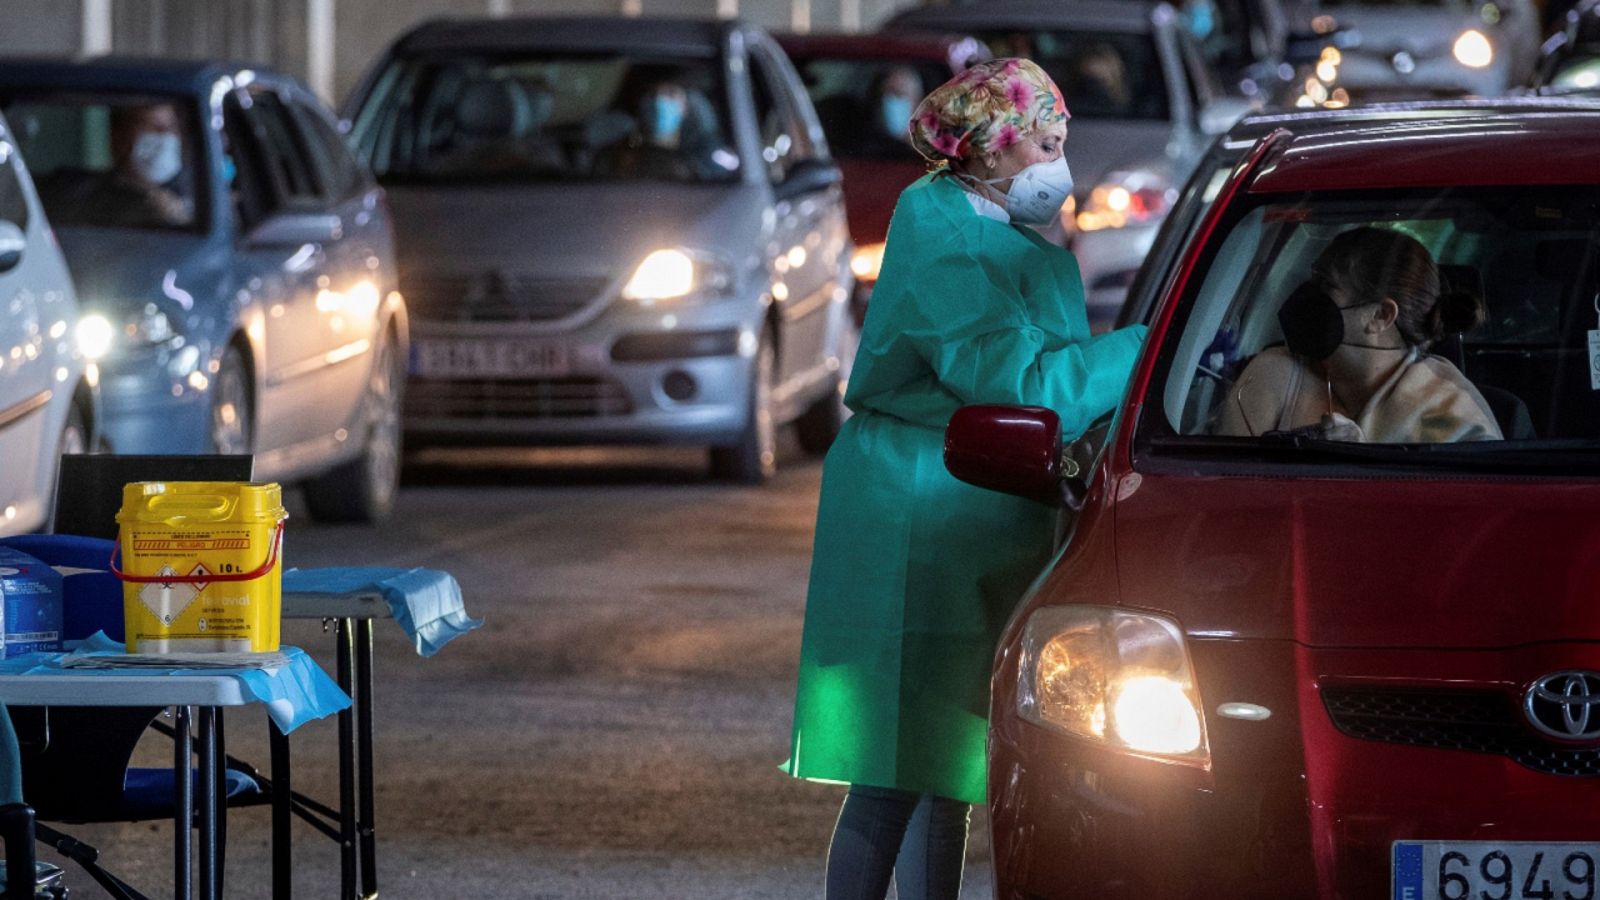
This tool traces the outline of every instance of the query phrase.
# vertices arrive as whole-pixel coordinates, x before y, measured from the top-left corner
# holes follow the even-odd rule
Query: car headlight
[[[114,337],[114,330],[108,320],[101,314],[90,314],[80,317],[75,327],[75,338],[80,354],[91,360],[101,359],[110,351]]]
[[[1492,45],[1483,33],[1475,29],[1468,29],[1457,38],[1453,45],[1453,54],[1457,61],[1466,66],[1473,68],[1484,68],[1491,64],[1494,55]]]
[[[1177,191],[1165,176],[1151,169],[1113,173],[1090,191],[1088,198],[1075,216],[1078,230],[1086,232],[1158,222],[1168,211],[1177,198]]]
[[[1209,757],[1203,714],[1183,635],[1177,624],[1160,616],[1104,607],[1074,605],[1036,609],[1025,626],[1019,669],[1018,712],[1024,720],[1068,734],[1133,752],[1203,765]]]
[[[731,272],[726,265],[712,258],[680,249],[659,249],[648,254],[622,289],[622,296],[626,299],[647,304],[659,301],[679,299],[694,294],[714,294],[723,293],[730,289],[733,281]]]
[[[851,270],[858,281],[875,283],[879,276],[881,270],[885,248],[885,243],[879,242],[858,247],[854,250],[851,260]]]

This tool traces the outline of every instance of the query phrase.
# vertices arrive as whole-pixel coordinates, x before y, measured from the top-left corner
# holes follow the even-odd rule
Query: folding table
[[[174,895],[177,900],[189,900],[193,894],[191,833],[194,823],[193,785],[189,777],[196,735],[199,742],[199,894],[202,900],[219,900],[220,805],[217,790],[224,764],[218,751],[218,713],[222,708],[264,704],[271,719],[274,824],[273,859],[274,896],[287,889],[291,849],[287,840],[278,840],[277,823],[289,817],[289,766],[287,734],[304,722],[349,707],[349,698],[326,683],[329,677],[300,649],[285,646],[286,664],[271,675],[273,691],[261,691],[261,670],[160,667],[81,669],[61,667],[65,654],[32,654],[0,662],[0,701],[10,706],[143,706],[175,708],[174,779]],[[284,696],[277,678],[291,682]]]

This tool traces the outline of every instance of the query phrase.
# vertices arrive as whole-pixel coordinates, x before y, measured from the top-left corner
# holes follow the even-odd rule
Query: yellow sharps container
[[[121,564],[116,573],[123,580],[127,646],[129,653],[224,652],[268,652],[278,650],[281,613],[281,553],[283,522],[287,517],[277,483],[171,482],[136,482],[126,485],[119,515]]]

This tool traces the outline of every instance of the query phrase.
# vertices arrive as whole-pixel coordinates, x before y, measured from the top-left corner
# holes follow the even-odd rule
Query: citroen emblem
[[[1525,699],[1525,711],[1532,725],[1542,733],[1562,740],[1577,741],[1600,739],[1600,673],[1584,671],[1565,671],[1543,676],[1528,689]]]
[[[1400,51],[1391,56],[1391,64],[1395,71],[1403,75],[1408,75],[1415,71],[1416,65],[1414,57],[1408,51]]]

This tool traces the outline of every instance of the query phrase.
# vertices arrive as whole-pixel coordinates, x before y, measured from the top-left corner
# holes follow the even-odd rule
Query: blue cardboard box
[[[63,595],[63,577],[54,569],[31,556],[7,547],[0,547],[0,620],[0,629],[3,633],[3,646],[0,657],[10,658],[33,652],[57,652],[62,649]]]

